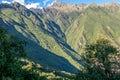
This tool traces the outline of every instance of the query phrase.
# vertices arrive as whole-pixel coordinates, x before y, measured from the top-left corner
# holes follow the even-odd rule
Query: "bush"
[[[77,75],[75,80],[120,80],[120,73],[119,71],[118,73],[116,68],[118,67],[118,63],[114,63],[119,61],[116,61],[115,56],[118,56],[118,49],[114,46],[113,46],[109,40],[102,37],[100,37],[96,42],[88,45],[86,45],[85,52],[84,54],[83,52],[82,58],[84,69],[83,71],[78,74]],[[116,65],[117,67],[115,67]]]
[[[23,71],[22,66],[20,63],[20,60],[21,58],[26,56],[25,50],[24,48],[26,44],[26,42],[14,36],[11,36],[7,34],[7,31],[0,27],[0,80],[42,80],[39,78],[41,78],[38,73],[34,72],[34,70],[28,70],[24,69]],[[41,79],[44,80],[46,79]]]

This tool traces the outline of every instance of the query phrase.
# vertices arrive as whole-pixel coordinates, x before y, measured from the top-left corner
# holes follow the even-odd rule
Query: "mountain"
[[[55,2],[53,5],[48,7],[44,9],[28,9],[18,3],[6,4],[0,4],[0,26],[5,28],[7,29],[9,34],[11,35],[15,35],[27,41],[26,51],[28,56],[28,59],[35,62],[36,63],[38,63],[47,69],[59,71],[64,71],[68,72],[75,73],[82,68],[82,65],[80,59],[80,55],[84,48],[85,44],[89,43],[95,40],[99,35],[103,35],[107,37],[111,40],[117,45],[119,46],[120,36],[119,38],[120,30],[119,32],[120,26],[119,28],[120,24],[119,22],[120,18],[120,5],[116,3],[103,4],[99,5],[95,4],[88,5],[84,4],[76,5],[71,4],[67,4],[60,2]]]
[[[59,25],[57,24],[53,21],[48,19],[44,19],[39,15],[38,15],[32,11],[26,8],[18,3],[13,3],[15,4],[1,4],[0,7],[0,23],[1,27],[8,29],[10,35],[16,35],[21,38],[26,40],[28,43],[27,47],[26,48],[28,54],[28,58],[33,61],[37,63],[39,63],[47,68],[63,71],[72,72],[77,72],[77,69],[78,71],[80,65],[78,61],[78,56],[79,56],[66,42],[66,37],[64,33],[62,31]]]
[[[110,3],[100,4],[98,5],[93,3],[93,4],[88,5],[82,4],[78,5],[74,5],[74,7],[70,4],[65,5],[64,4],[65,8],[59,7],[57,5],[57,7],[53,5],[54,6],[49,7],[43,11],[45,15],[43,16],[55,21],[60,26],[62,30],[65,34],[67,39],[67,43],[76,51],[79,53],[81,53],[86,43],[89,43],[94,41],[98,36],[102,35],[109,38],[110,39],[117,45],[119,46],[119,33],[120,33],[118,29],[119,29],[120,24],[119,23],[119,16],[120,4],[114,3]]]

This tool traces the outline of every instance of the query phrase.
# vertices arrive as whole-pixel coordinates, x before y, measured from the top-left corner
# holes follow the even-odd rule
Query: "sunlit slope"
[[[27,40],[28,44],[26,49],[28,54],[28,58],[36,62],[41,64],[46,67],[53,69],[71,72],[76,72],[80,67],[80,65],[78,61],[77,62],[78,58],[77,58],[78,56],[76,52],[66,43],[66,37],[64,33],[62,31],[58,24],[57,25],[54,21],[47,19],[41,18],[41,17],[37,15],[33,12],[27,9],[23,6],[17,3],[13,3],[15,4],[1,4],[0,9],[0,14],[1,22],[4,22],[0,24],[4,27],[4,26],[8,29],[11,34],[16,35],[19,37],[23,38]]]
[[[28,54],[28,58],[31,60],[40,64],[44,67],[54,70],[66,71],[71,72],[77,72],[78,69],[81,68],[79,58],[80,60],[80,55],[83,50],[84,46],[88,43],[92,42],[99,36],[105,36],[107,37],[117,45],[119,46],[120,45],[119,41],[120,41],[120,12],[120,5],[115,3],[106,4],[102,5],[98,5],[94,4],[88,5],[83,4],[79,5],[74,5],[62,3],[57,2],[59,3],[54,3],[53,6],[50,6],[41,10],[39,9],[28,9],[21,5],[17,3],[11,4],[0,4],[0,25],[5,28],[8,29],[9,33],[13,35],[16,35],[21,38],[25,39],[28,43],[26,50]]]
[[[64,33],[66,37],[66,41],[71,47],[72,48],[79,53],[82,51],[86,43],[92,42],[99,36],[104,36],[110,38],[115,44],[119,45],[119,40],[120,30],[119,32],[120,24],[119,22],[120,18],[120,5],[116,3],[109,3],[97,5],[97,4],[86,5],[84,4],[77,5],[73,5],[57,2],[59,3],[54,3],[54,5],[43,10],[41,10],[43,18],[51,19],[55,21],[60,27],[61,29]]]
[[[72,24],[68,29],[66,32],[67,40],[68,44],[70,44],[75,50],[79,52],[83,48],[86,43],[93,42],[97,37],[101,35],[104,36],[105,36],[109,38],[118,45],[119,45],[120,33],[120,16],[119,12],[110,12],[110,10],[105,8],[99,7],[88,7],[88,8],[84,10]]]

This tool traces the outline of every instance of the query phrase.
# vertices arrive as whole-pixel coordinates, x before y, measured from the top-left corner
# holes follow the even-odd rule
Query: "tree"
[[[39,74],[35,73],[35,71],[34,70],[30,70],[22,69],[22,65],[20,63],[20,59],[26,56],[25,50],[24,47],[26,44],[26,42],[22,40],[21,40],[18,38],[17,37],[8,35],[6,30],[0,27],[0,80],[28,80],[29,77],[29,80],[40,80],[40,78]],[[41,79],[44,80],[46,79]]]
[[[114,46],[111,43],[111,41],[102,37],[100,37],[96,42],[92,44],[86,45],[85,52],[84,54],[83,52],[82,58],[84,69],[83,71],[78,74],[77,73],[76,80],[119,80],[120,78],[120,72],[118,72],[115,70],[118,66],[119,65],[113,62],[116,62],[115,55],[116,57],[118,53],[118,49]]]

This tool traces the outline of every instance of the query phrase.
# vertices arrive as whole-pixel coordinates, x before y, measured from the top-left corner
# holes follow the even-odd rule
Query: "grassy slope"
[[[73,72],[77,72],[76,71],[80,66],[78,59],[80,58],[78,54],[74,51],[76,51],[79,53],[82,51],[86,43],[88,43],[94,41],[99,35],[103,35],[109,38],[117,44],[120,45],[119,43],[120,39],[119,35],[120,33],[119,29],[120,23],[119,24],[120,17],[118,16],[120,16],[119,12],[116,11],[112,12],[108,9],[100,7],[94,7],[96,6],[86,8],[86,9],[75,11],[70,9],[71,11],[64,12],[64,10],[61,11],[53,8],[44,9],[47,11],[31,11],[21,6],[16,8],[17,4],[13,4],[15,8],[4,8],[0,9],[0,16],[3,20],[5,25],[3,26],[10,25],[6,27],[9,28],[10,33],[15,34],[19,36],[24,37],[29,43],[27,47],[27,50],[29,59],[41,64],[41,65],[50,67],[50,69],[55,69],[63,71]]]
[[[120,22],[119,24],[120,17],[119,19],[120,14],[118,13],[120,13],[118,9],[119,5],[117,4],[113,4],[109,3],[111,4],[104,6],[106,7],[99,7],[96,5],[92,4],[88,7],[82,10],[73,10],[68,7],[67,11],[68,12],[64,11],[64,7],[63,9],[55,6],[52,6],[49,10],[49,8],[45,10],[48,10],[46,14],[60,26],[62,30],[65,34],[67,42],[74,50],[80,53],[83,49],[86,43],[88,43],[94,41],[98,36],[102,35],[111,39],[115,44],[119,45],[120,38],[119,37],[120,32],[119,30]]]
[[[13,32],[11,28],[9,28],[10,33],[15,34],[19,36],[20,35],[24,36],[29,43],[27,47],[27,50],[29,59],[30,59],[47,67],[47,66],[51,68],[52,69],[56,69],[71,72],[76,72],[80,65],[76,60],[77,58],[73,56],[75,53],[76,55],[76,53],[68,49],[63,45],[56,40],[61,40],[61,42],[65,43],[64,40],[65,39],[61,37],[65,35],[60,31],[59,25],[57,29],[56,26],[55,28],[56,24],[49,20],[46,20],[42,18],[38,17],[32,12],[28,11],[30,13],[24,12],[27,11],[25,8],[21,6],[18,10],[13,10],[15,9],[9,8],[1,9],[0,12],[1,12],[0,16],[3,20],[4,22],[8,24],[8,23],[12,25],[9,27],[13,27],[15,29]],[[65,50],[69,51],[72,55],[69,54],[65,51]],[[13,4],[16,5],[18,4]]]
[[[119,41],[119,36],[120,32],[119,30],[120,26],[119,22],[120,18],[119,19],[120,14],[119,14],[116,12],[110,12],[104,8],[96,7],[98,8],[93,7],[91,8],[87,8],[84,12],[83,10],[83,14],[78,17],[71,26],[72,27],[69,27],[66,33],[67,39],[67,41],[72,47],[73,48],[77,51],[79,52],[82,50],[80,49],[84,47],[84,44],[94,41],[98,36],[103,35],[109,38],[117,44],[120,44],[118,43]]]

